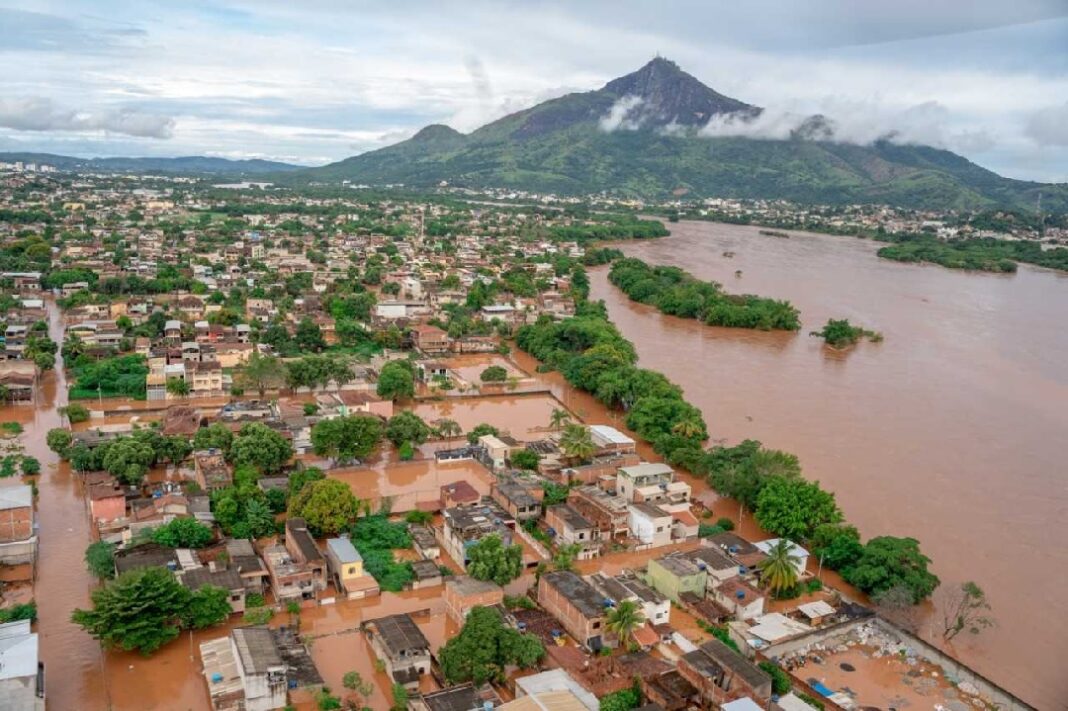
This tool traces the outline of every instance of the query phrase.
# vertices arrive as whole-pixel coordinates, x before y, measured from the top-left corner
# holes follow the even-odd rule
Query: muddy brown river
[[[612,319],[637,348],[642,366],[667,373],[703,411],[713,438],[732,444],[749,437],[799,455],[806,474],[834,492],[846,515],[867,536],[887,534],[918,537],[945,589],[973,579],[986,590],[998,625],[975,638],[962,633],[952,651],[975,668],[1039,708],[1063,708],[1068,685],[1063,662],[1068,651],[1068,469],[1064,457],[1068,434],[1068,276],[1023,265],[1015,276],[966,273],[933,266],[906,265],[876,258],[877,244],[854,238],[798,233],[787,239],[759,235],[757,228],[693,222],[669,225],[673,235],[657,241],[618,243],[625,253],[653,263],[681,266],[701,278],[719,281],[729,290],[788,299],[801,310],[803,330],[793,335],[718,328],[668,316],[633,302],[607,282],[607,269],[591,272],[592,298],[605,300]],[[863,343],[846,353],[831,352],[807,332],[820,328],[830,318],[843,318],[885,334],[882,344]],[[927,616],[924,637],[940,638],[937,610]]]

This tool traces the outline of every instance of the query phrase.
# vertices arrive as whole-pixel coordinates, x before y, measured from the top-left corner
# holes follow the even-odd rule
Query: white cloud
[[[818,124],[812,114],[778,108],[769,109],[752,119],[732,114],[714,116],[700,132],[706,136],[739,136],[757,139],[784,140],[795,136],[862,145],[868,145],[880,139],[901,144],[926,145],[957,150],[983,151],[990,148],[993,140],[988,133],[978,130],[953,128],[951,114],[946,107],[934,101],[898,108],[875,100],[848,100],[837,98],[827,98],[820,102]]]
[[[598,123],[602,131],[610,132],[621,129],[626,130],[635,130],[640,127],[641,121],[640,110],[644,101],[643,97],[630,95],[622,97],[613,104],[608,113],[603,116]]]
[[[125,108],[108,108],[88,110],[77,110],[57,106],[51,99],[40,97],[25,97],[21,98],[0,98],[0,126],[21,131],[37,131],[42,132],[63,131],[84,132],[101,131],[139,137],[168,138],[173,134],[174,119],[168,116],[153,114]]]

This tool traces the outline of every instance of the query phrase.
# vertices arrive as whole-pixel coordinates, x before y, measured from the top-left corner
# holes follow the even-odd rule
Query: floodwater
[[[348,484],[359,498],[371,501],[374,506],[378,506],[384,497],[389,497],[392,511],[400,513],[417,509],[419,503],[439,501],[441,486],[466,480],[482,495],[489,495],[491,477],[482,465],[472,460],[462,460],[451,462],[438,462],[425,445],[419,449],[418,459],[406,462],[390,461],[392,457],[381,457],[365,466],[333,470],[329,472],[330,478],[341,480]]]
[[[441,418],[452,419],[458,423],[465,433],[482,423],[494,424],[504,434],[508,434],[520,441],[532,441],[544,438],[550,430],[550,417],[553,410],[560,407],[560,403],[548,395],[508,395],[473,398],[448,398],[436,401],[423,401],[416,404],[411,410],[430,424]]]
[[[1068,481],[1063,454],[1068,435],[1068,328],[1068,276],[1023,265],[1015,275],[992,275],[897,263],[875,257],[878,245],[858,239],[795,232],[790,240],[759,236],[757,228],[694,222],[671,225],[672,236],[659,240],[618,244],[626,253],[652,263],[680,266],[701,278],[720,281],[727,290],[787,299],[800,309],[804,326],[800,333],[768,333],[710,327],[666,315],[632,301],[608,283],[604,268],[591,274],[592,298],[605,300],[612,320],[636,346],[642,366],[667,373],[703,411],[713,439],[732,444],[749,437],[799,455],[806,475],[835,493],[844,512],[866,537],[887,534],[918,537],[947,589],[973,579],[986,591],[998,625],[974,638],[962,633],[951,651],[985,675],[1041,709],[1060,706],[1068,689],[1062,661],[1068,651],[1068,584]],[[886,340],[835,353],[807,334],[831,318],[844,318],[884,334]],[[923,636],[937,642],[937,610],[927,617]]]
[[[38,628],[41,658],[45,665],[46,697],[51,708],[106,708],[106,691],[101,673],[103,657],[96,641],[69,621],[73,608],[88,606],[90,590],[94,583],[83,562],[83,553],[90,540],[88,515],[82,494],[81,483],[45,444],[47,431],[63,424],[57,409],[67,403],[67,390],[61,355],[57,354],[56,370],[43,374],[36,403],[6,405],[0,409],[0,421],[20,421],[26,429],[21,437],[26,453],[41,461],[42,473],[38,478],[37,518],[40,532],[36,595],[39,619]],[[49,299],[50,338],[62,344],[63,330],[59,314],[53,302]],[[3,481],[3,485],[20,484],[15,478]]]

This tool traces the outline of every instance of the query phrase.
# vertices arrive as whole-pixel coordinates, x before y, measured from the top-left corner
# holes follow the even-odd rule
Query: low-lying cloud
[[[993,140],[985,131],[952,130],[949,111],[940,103],[931,101],[903,108],[887,107],[876,102],[829,100],[824,102],[816,114],[776,109],[766,109],[755,117],[726,114],[714,116],[700,131],[703,136],[739,136],[757,139],[778,140],[796,138],[866,145],[882,140],[905,145],[923,145],[969,151],[983,151],[993,146]]]
[[[50,99],[41,97],[25,97],[21,98],[0,98],[0,127],[23,131],[48,132],[91,132],[100,131],[131,136],[164,139],[172,137],[175,122],[173,117],[124,108],[110,108],[91,110],[77,110],[59,106]]]
[[[599,122],[601,130],[608,132],[619,130],[635,130],[641,127],[641,108],[644,103],[643,98],[639,96],[629,95],[621,98],[614,103],[607,114],[602,117]]]

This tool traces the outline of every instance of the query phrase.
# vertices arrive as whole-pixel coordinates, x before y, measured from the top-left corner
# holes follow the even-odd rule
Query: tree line
[[[697,319],[709,325],[766,330],[796,330],[800,328],[799,311],[787,301],[778,300],[752,295],[728,295],[719,283],[700,281],[680,268],[667,266],[652,266],[636,258],[624,258],[614,262],[609,273],[609,280],[633,300],[654,306],[664,313],[681,317]]]
[[[517,346],[540,360],[546,368],[559,370],[570,384],[591,394],[608,407],[626,412],[626,425],[669,462],[707,480],[718,493],[737,499],[753,511],[759,524],[769,533],[811,546],[829,568],[840,570],[847,581],[873,596],[903,587],[914,603],[931,595],[940,580],[927,570],[930,560],[920,552],[918,542],[913,538],[877,537],[862,545],[856,528],[847,524],[831,493],[802,478],[800,464],[795,455],[761,448],[760,442],[746,441],[736,447],[703,448],[709,434],[700,410],[684,399],[680,388],[658,372],[636,367],[636,350],[608,319],[604,304],[580,300],[574,317],[556,321],[547,316],[517,330]]]

